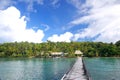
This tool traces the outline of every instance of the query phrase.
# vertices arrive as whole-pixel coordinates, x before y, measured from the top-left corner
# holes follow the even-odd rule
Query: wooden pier
[[[66,74],[65,73],[61,80],[89,80],[85,74],[84,69],[82,58],[83,57],[79,57],[75,63],[70,71]]]

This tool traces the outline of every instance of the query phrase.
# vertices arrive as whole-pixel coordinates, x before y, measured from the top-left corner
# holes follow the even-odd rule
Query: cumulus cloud
[[[44,36],[44,35],[43,31],[39,29],[40,30],[35,31],[32,29],[26,29],[27,20],[26,22],[25,18],[26,18],[25,16],[21,16],[21,15],[20,11],[16,8],[12,6],[13,7],[10,7],[5,10],[1,10],[0,13],[0,42],[6,42],[21,41],[36,42],[42,42],[42,40]]]
[[[75,34],[75,40],[82,39],[87,37],[88,38],[92,38],[97,37],[93,40],[96,41],[111,42],[115,42],[120,39],[120,21],[119,23],[120,19],[120,1],[118,0],[86,0],[86,2],[80,6],[78,7],[81,7],[81,11],[84,11],[85,10],[84,14],[85,14],[84,16],[80,17],[79,17],[76,19],[75,19],[69,23],[68,24],[68,25],[73,27],[74,26],[82,24],[88,24],[88,27],[83,29],[81,32]],[[77,4],[75,4],[74,5],[77,9]],[[80,8],[78,8],[78,12],[80,12]],[[76,0],[72,0],[74,1]],[[100,36],[97,36],[98,35]]]
[[[56,42],[70,42],[73,36],[74,35],[70,32],[66,32],[66,33],[59,35],[55,34],[48,38],[49,41]]]

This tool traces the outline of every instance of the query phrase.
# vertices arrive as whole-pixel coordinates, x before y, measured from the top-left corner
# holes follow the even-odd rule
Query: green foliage
[[[65,56],[66,57],[70,57],[68,58],[75,57],[76,57],[75,54],[71,53]]]
[[[120,58],[120,40],[115,43],[116,44],[110,43],[94,42],[69,42],[71,43],[63,42],[52,42],[48,41],[44,43],[34,43],[22,42],[6,43],[0,44],[0,57],[34,57],[32,56],[37,57],[49,57],[51,54],[51,52],[59,52],[68,53],[68,54],[64,56],[69,57],[75,57],[76,55],[74,54],[76,50],[80,50],[82,51],[84,56],[91,57],[104,57],[119,56]]]
[[[115,45],[120,47],[120,40],[116,42]]]

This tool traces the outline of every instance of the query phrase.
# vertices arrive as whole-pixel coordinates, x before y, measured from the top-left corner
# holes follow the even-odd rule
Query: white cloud
[[[85,16],[81,17],[78,18],[72,21],[67,25],[72,26],[83,24],[88,24],[88,27],[83,29],[84,30],[80,32],[75,34],[75,40],[82,39],[87,37],[89,38],[93,38],[99,34],[100,34],[94,41],[112,42],[117,42],[115,41],[120,40],[120,21],[119,23],[120,19],[120,1],[118,0],[86,0],[86,3],[80,6],[82,10],[81,11],[84,11],[85,8],[86,12],[84,12]],[[80,10],[78,7],[78,11],[80,11]],[[76,6],[76,4],[73,5]]]
[[[70,42],[73,36],[73,34],[69,32],[66,32],[66,33],[59,35],[55,34],[48,38],[49,41],[56,42]]]
[[[50,26],[46,24],[40,24],[40,26],[39,27],[35,26],[32,27],[32,29],[36,30],[40,28],[41,27],[43,31],[48,31],[50,28]]]
[[[34,12],[38,11],[34,8],[34,5],[37,5],[35,4],[39,5],[43,5],[44,3],[44,1],[42,0],[0,0],[0,10],[3,10],[9,7],[14,5],[15,4],[19,4],[19,2],[24,2],[25,3],[27,7],[27,11]]]
[[[13,4],[15,4],[15,1],[11,0],[0,0],[0,10],[6,9],[8,7]]]
[[[25,2],[27,6],[27,10],[32,12],[36,12],[36,9],[34,9],[35,2],[37,5],[43,5],[43,3],[44,5],[43,0],[19,0],[19,2]]]
[[[41,24],[41,27],[45,27],[44,31],[45,31],[49,30],[50,26],[46,24]]]
[[[59,0],[51,0],[51,4],[54,8],[58,8],[60,5]]]
[[[52,0],[52,4],[51,2],[52,5],[56,5],[59,1],[60,0]]]
[[[26,22],[25,17],[26,16],[23,16],[21,17],[20,11],[14,7],[10,7],[5,10],[1,10],[0,13],[0,42],[6,42],[21,41],[36,42],[42,42],[42,40],[44,36],[44,34],[42,30],[40,30],[40,29],[35,32],[33,29],[26,29],[27,20]]]
[[[78,9],[81,9],[80,5],[81,6],[82,5],[81,0],[66,0],[66,1],[74,6]]]

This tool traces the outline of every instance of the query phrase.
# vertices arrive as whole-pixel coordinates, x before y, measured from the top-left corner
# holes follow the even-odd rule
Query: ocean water
[[[120,80],[120,58],[84,58],[84,63],[85,61],[86,68],[91,79],[92,80]]]
[[[65,73],[69,70],[74,63],[76,59],[74,58],[50,58],[46,59],[40,58],[30,58],[32,59],[26,58],[0,58],[0,80],[60,80],[61,78],[64,74]]]

